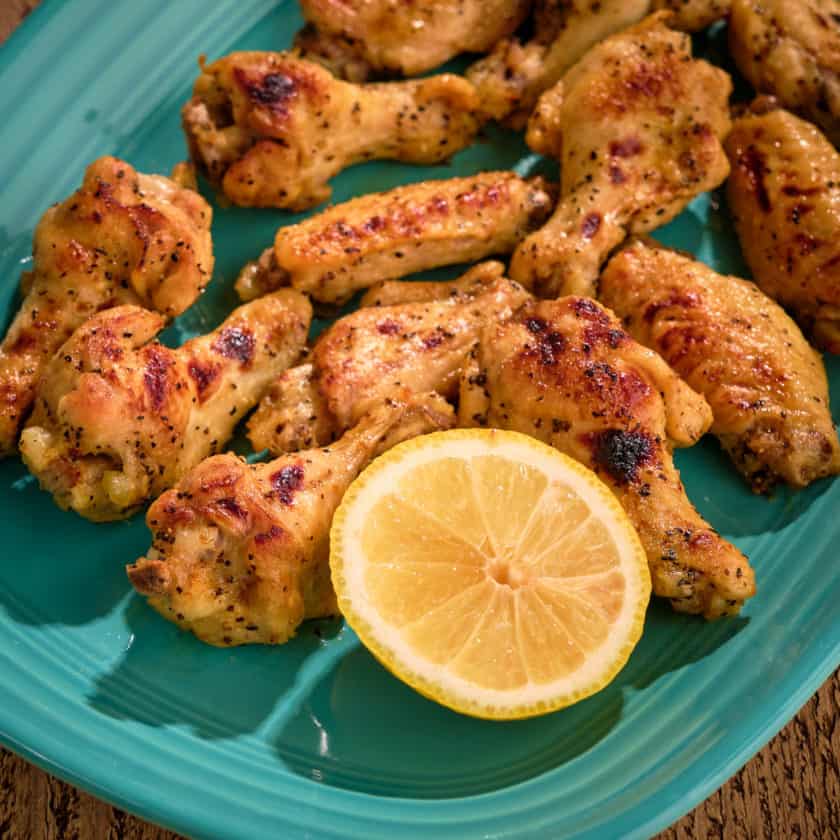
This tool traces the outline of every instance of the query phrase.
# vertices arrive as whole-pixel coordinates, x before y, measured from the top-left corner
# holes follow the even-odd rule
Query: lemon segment
[[[351,486],[335,516],[331,534],[331,574],[341,610],[361,640],[390,671],[428,697],[458,711],[480,717],[502,719],[528,717],[565,707],[599,690],[617,675],[640,637],[651,586],[647,562],[636,532],[611,492],[591,471],[546,445],[516,432],[471,429],[434,433],[400,444],[372,463]]]

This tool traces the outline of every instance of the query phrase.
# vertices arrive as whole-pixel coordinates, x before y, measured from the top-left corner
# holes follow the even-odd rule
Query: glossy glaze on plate
[[[196,837],[430,837],[470,837],[648,836],[696,805],[770,738],[840,662],[840,584],[835,569],[840,538],[840,483],[821,482],[798,495],[781,490],[770,500],[752,496],[711,439],[677,456],[689,493],[705,517],[752,556],[760,590],[738,619],[707,624],[652,604],[643,640],[614,684],[592,699],[546,718],[501,724],[461,717],[416,695],[385,672],[338,621],[306,625],[294,642],[279,648],[210,649],[161,619],[132,593],[122,567],[145,551],[150,539],[140,516],[127,523],[93,525],[57,509],[16,459],[0,463],[5,502],[0,515],[0,740],[44,767],[143,816]],[[142,170],[166,172],[186,154],[177,112],[190,91],[199,51],[213,58],[233,49],[287,46],[301,21],[295,3],[270,0],[111,3],[104,0],[47,0],[0,51],[0,184],[0,312],[7,323],[16,304],[18,275],[28,259],[32,229],[46,206],[74,190],[88,161],[104,153],[118,154]],[[300,218],[283,212],[217,208],[213,229],[218,268],[209,292],[168,333],[175,343],[215,325],[236,302],[232,287],[237,269],[270,243],[276,226]],[[516,135],[491,129],[485,142],[457,156],[452,165],[426,168],[372,163],[346,172],[334,181],[336,201],[415,180],[510,166],[523,173],[544,167]],[[744,271],[728,218],[704,196],[657,236],[695,253],[720,271]],[[836,422],[840,405],[840,362],[828,360]]]

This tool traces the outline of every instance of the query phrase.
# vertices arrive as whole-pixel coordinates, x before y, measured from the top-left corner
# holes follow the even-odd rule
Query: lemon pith
[[[493,430],[459,430],[429,435],[403,443],[375,461],[350,488],[336,514],[331,533],[331,570],[340,608],[360,639],[389,670],[426,696],[456,710],[481,717],[506,719],[533,716],[570,705],[604,687],[621,668],[640,637],[651,584],[646,559],[636,534],[613,495],[590,471],[553,449],[519,433]]]

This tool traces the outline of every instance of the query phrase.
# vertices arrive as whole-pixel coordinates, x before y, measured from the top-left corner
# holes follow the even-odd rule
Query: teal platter
[[[769,499],[752,496],[711,439],[677,456],[689,494],[704,516],[752,557],[760,590],[739,618],[707,624],[652,603],[643,639],[614,683],[586,702],[547,717],[510,724],[463,718],[420,697],[386,673],[339,620],[306,624],[293,642],[278,648],[211,649],[159,618],[133,593],[122,569],[150,544],[142,519],[97,526],[58,510],[16,459],[0,462],[0,484],[6,497],[0,515],[0,741],[35,763],[123,808],[192,837],[501,838],[646,837],[667,826],[706,797],[778,731],[840,662],[839,482],[823,481],[800,493],[780,491]],[[101,154],[118,154],[143,171],[167,173],[185,154],[178,110],[189,94],[200,52],[214,58],[234,49],[282,49],[301,23],[296,3],[273,0],[146,0],[142,3],[46,0],[0,50],[0,315],[7,324],[18,302],[18,277],[30,260],[31,234],[44,208],[75,190],[88,163]],[[285,212],[216,208],[213,232],[218,264],[206,295],[170,329],[166,340],[177,343],[216,324],[237,301],[231,287],[238,268],[271,242],[275,228],[299,218]],[[481,142],[444,166],[425,168],[379,163],[355,167],[334,181],[334,201],[410,181],[501,168],[543,172],[546,167],[514,134],[491,128]],[[701,196],[657,238],[693,252],[720,271],[745,272],[720,196]],[[840,360],[827,358],[836,423],[840,406]],[[698,45],[712,55],[717,49],[714,39]]]

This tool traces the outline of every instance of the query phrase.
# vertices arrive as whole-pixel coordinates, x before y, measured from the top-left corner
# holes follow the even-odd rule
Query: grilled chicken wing
[[[785,107],[801,114],[819,125],[835,145],[840,143],[840,4],[835,0],[732,0],[732,11],[729,24],[729,47],[738,69],[758,91],[775,95]]]
[[[82,185],[71,197],[47,210],[34,233],[32,270],[22,275],[23,302],[0,347],[0,458],[15,452],[19,430],[33,402],[41,372],[51,356],[80,324],[100,309],[124,303],[144,304],[170,318],[181,313],[198,297],[212,276],[213,260],[210,227],[212,210],[200,195],[162,176],[141,174],[124,161],[105,156],[88,166]]]
[[[693,444],[711,423],[711,412],[703,397],[691,390],[656,354],[638,344],[624,332],[618,319],[591,299],[571,296],[552,301],[532,302],[522,307],[509,321],[485,326],[471,361],[462,374],[458,423],[513,429],[545,441],[596,471],[615,493],[637,529],[648,556],[655,594],[671,599],[675,609],[712,618],[737,612],[744,599],[754,594],[753,573],[743,555],[711,529],[689,502],[672,459],[672,446]]]
[[[454,398],[462,364],[483,323],[507,317],[530,296],[519,286],[502,276],[503,268],[499,263],[483,263],[452,283],[390,283],[369,293],[368,305],[337,321],[317,340],[308,362],[279,376],[249,423],[249,437],[256,450],[267,448],[275,454],[328,443],[356,422],[363,413],[386,398],[431,391]],[[390,305],[376,306],[377,299],[385,299]]]
[[[47,365],[33,413],[20,439],[24,461],[62,508],[69,508],[96,522],[124,518],[171,485],[203,458],[219,450],[229,438],[238,420],[260,399],[273,378],[298,359],[305,342],[312,310],[304,295],[285,289],[235,310],[215,332],[193,339],[175,351],[151,340],[163,326],[163,317],[134,306],[122,306],[97,314],[76,331]]]
[[[730,169],[720,141],[730,128],[727,104],[731,83],[727,73],[692,57],[689,36],[672,31],[664,24],[667,14],[659,13],[596,46],[566,74],[560,83],[542,96],[528,126],[528,143],[534,150],[561,159],[561,197],[551,221],[519,244],[510,264],[511,277],[542,296],[553,297],[560,293],[592,295],[602,261],[629,233],[647,232],[674,218],[693,197],[722,183]]]
[[[600,299],[620,316],[635,339],[661,354],[692,388],[706,396],[714,415],[713,431],[738,468],[758,493],[768,490],[780,480],[801,488],[817,478],[840,473],[840,447],[829,409],[828,387],[823,362],[785,312],[751,283],[735,277],[722,276],[689,257],[651,243],[635,242],[611,259],[600,280]]]
[[[529,0],[398,0],[303,0],[301,6],[305,19],[316,27],[317,37],[310,30],[304,39],[306,52],[336,54],[336,41],[345,49],[354,51],[375,75],[385,73],[412,76],[429,71],[462,52],[486,52],[501,38],[511,34],[523,20],[530,5]],[[323,47],[318,47],[319,40],[325,42]]]
[[[475,63],[467,72],[467,78],[475,84],[482,102],[482,109],[488,117],[504,121],[517,129],[523,126],[541,94],[556,83],[592,47],[606,38],[640,21],[654,9],[670,9],[673,13],[669,20],[670,27],[686,31],[699,30],[727,14],[732,0],[607,0],[543,0],[537,7],[534,24],[534,38],[524,44],[515,37],[500,40],[489,55]]]
[[[744,255],[755,280],[766,293],[790,309],[818,346],[833,353],[840,353],[840,156],[816,127],[783,110],[771,110],[766,113],[752,113],[737,119],[725,144],[733,169],[727,184],[727,196]],[[755,107],[759,112],[765,103],[757,103]]]
[[[445,74],[412,81],[359,85],[339,81],[319,65],[286,53],[237,52],[204,66],[181,116],[193,160],[234,204],[304,210],[330,198],[329,179],[348,166],[361,161],[386,158],[426,164],[441,162],[473,141],[479,127],[477,94],[471,84],[459,76]]]
[[[523,179],[512,172],[490,172],[470,177],[415,183],[385,192],[366,195],[333,207],[298,224],[278,229],[273,249],[264,253],[260,260],[245,267],[236,285],[242,299],[250,299],[287,282],[321,302],[332,303],[347,300],[355,291],[381,281],[448,264],[472,262],[494,255],[510,253],[521,239],[545,221],[551,211],[552,199],[542,178]]]
[[[151,506],[146,519],[155,541],[148,555],[126,569],[133,585],[162,615],[210,644],[225,646],[252,643],[281,644],[293,636],[301,620],[337,614],[337,606],[328,563],[330,525],[335,511],[350,483],[374,457],[398,442],[423,433],[452,427],[454,419],[451,408],[438,397],[406,403],[390,402],[371,411],[329,449],[309,450],[251,466],[230,452],[204,460]]]

